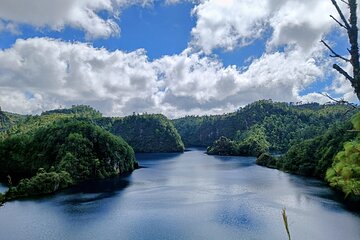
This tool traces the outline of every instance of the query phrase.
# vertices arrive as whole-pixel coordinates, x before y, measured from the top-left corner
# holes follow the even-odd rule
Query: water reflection
[[[118,192],[124,189],[130,185],[130,183],[128,180],[118,177],[116,178],[112,178],[107,180],[91,181],[84,183],[69,190],[63,192],[63,194],[74,196],[71,198],[65,199],[61,204],[74,204],[85,203],[102,200],[102,199],[109,198],[116,196]]]
[[[0,184],[0,193],[5,193],[8,189],[8,188],[5,184],[1,183]]]
[[[0,230],[2,239],[12,240],[31,239],[145,239],[285,239],[280,211],[283,207],[287,207],[294,239],[338,240],[349,239],[360,239],[360,218],[353,213],[347,211],[340,202],[335,201],[336,195],[320,181],[312,180],[257,166],[254,158],[208,156],[201,150],[193,149],[182,154],[138,154],[137,157],[142,167],[129,175],[98,181],[90,181],[47,198],[10,202],[0,209]]]

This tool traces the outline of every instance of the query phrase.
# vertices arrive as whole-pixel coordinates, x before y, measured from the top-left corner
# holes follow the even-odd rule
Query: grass
[[[284,207],[282,210],[282,215],[285,228],[288,236],[288,240],[291,240],[291,237],[289,229],[288,218],[286,213],[286,209]]]

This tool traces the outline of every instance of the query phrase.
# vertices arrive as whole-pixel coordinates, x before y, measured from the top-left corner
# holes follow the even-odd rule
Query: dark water
[[[193,150],[182,154],[149,154],[137,155],[142,168],[127,176],[104,181],[91,182],[47,198],[9,202],[0,209],[0,239],[6,240],[53,239],[102,239],[237,239],[281,240],[286,238],[280,212],[283,207],[287,208],[293,240],[360,240],[360,217],[348,211],[339,203],[333,200],[334,193],[319,181],[293,176],[274,170],[260,167],[254,164],[254,158],[206,156],[201,150]]]
[[[1,183],[0,184],[0,193],[4,193],[9,189],[6,187],[7,186]]]

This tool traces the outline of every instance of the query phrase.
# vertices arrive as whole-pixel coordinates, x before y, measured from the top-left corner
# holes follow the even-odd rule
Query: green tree
[[[4,178],[10,174],[14,179],[14,183],[20,182],[15,187],[10,188],[7,198],[23,197],[42,194],[47,194],[68,186],[90,179],[107,177],[131,171],[137,166],[133,149],[120,137],[115,136],[102,128],[88,121],[83,121],[68,118],[70,119],[59,119],[42,127],[36,127],[26,132],[13,135],[0,142],[0,177]]]
[[[326,179],[332,187],[337,188],[344,192],[348,196],[360,196],[360,136],[352,141],[345,143],[343,150],[339,152],[336,156],[333,164],[331,168],[327,171],[326,175]],[[360,130],[360,113],[356,114],[352,120],[355,130]]]
[[[129,116],[115,120],[113,125],[110,131],[114,134],[121,137],[134,148],[135,152],[183,152],[185,148],[181,138],[172,122],[164,116],[160,114],[145,114],[141,115],[135,115]]]

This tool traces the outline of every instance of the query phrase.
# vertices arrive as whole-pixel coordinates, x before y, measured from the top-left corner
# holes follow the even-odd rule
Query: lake
[[[277,170],[256,166],[255,158],[207,156],[201,149],[192,149],[182,154],[137,154],[141,168],[129,175],[105,180],[89,182],[45,198],[9,202],[0,208],[0,239],[8,240],[97,239],[105,240],[112,239],[230,239],[246,239],[273,240],[288,239],[282,222],[281,209],[286,206],[293,240],[305,240],[360,240],[360,216],[345,209],[332,190],[320,181],[287,174]]]

